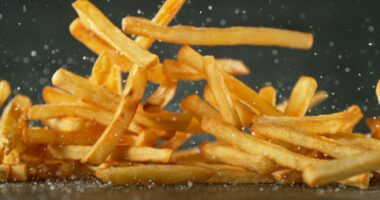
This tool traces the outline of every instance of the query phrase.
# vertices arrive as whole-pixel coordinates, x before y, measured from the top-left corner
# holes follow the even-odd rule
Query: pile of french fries
[[[166,0],[152,20],[128,16],[122,20],[122,30],[111,23],[100,10],[87,0],[79,0],[72,4],[79,17],[70,24],[70,34],[98,55],[89,77],[80,76],[62,68],[56,71],[52,78],[52,86],[46,86],[41,93],[45,104],[33,106],[28,96],[15,95],[4,108],[0,124],[0,181],[19,181],[53,179],[69,179],[96,177],[100,180],[114,184],[140,184],[149,183],[172,184],[192,182],[233,184],[252,183],[271,183],[292,184],[304,182],[310,186],[318,186],[331,183],[337,183],[367,189],[372,177],[380,171],[380,118],[368,118],[367,123],[372,133],[370,137],[352,131],[363,116],[361,109],[355,104],[340,112],[315,116],[305,116],[308,110],[327,99],[327,91],[317,91],[317,82],[313,77],[302,76],[295,84],[287,102],[276,103],[276,89],[271,86],[262,87],[257,93],[234,76],[248,74],[249,70],[242,61],[231,59],[221,59],[208,55],[203,56],[188,45],[262,45],[304,49],[310,49],[314,40],[311,34],[279,29],[246,27],[214,28],[201,28],[185,26],[167,26],[184,4],[184,0]],[[184,97],[180,104],[182,112],[169,112],[164,109],[175,94],[177,81],[207,80],[207,84],[204,88],[202,97],[195,94]],[[155,40],[183,45],[178,52],[176,59],[166,59],[161,63],[156,55],[147,50]],[[216,142],[205,142],[198,146],[185,149],[179,148],[194,134],[212,134]],[[0,81],[0,106],[6,101],[12,91],[7,81]],[[143,103],[142,98],[148,81],[160,85]],[[375,89],[380,103],[380,80]],[[123,87],[122,73],[130,73]],[[31,126],[29,121],[40,121],[40,126]],[[138,35],[133,41],[124,33]]]

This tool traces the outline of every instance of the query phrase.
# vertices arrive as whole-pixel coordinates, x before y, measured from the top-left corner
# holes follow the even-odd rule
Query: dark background
[[[313,33],[315,40],[313,48],[307,51],[268,47],[241,46],[229,47],[201,47],[203,54],[212,54],[218,57],[228,57],[242,59],[251,69],[251,74],[240,78],[247,84],[255,88],[271,83],[278,89],[280,99],[287,97],[292,87],[300,75],[310,75],[316,78],[320,88],[329,91],[331,98],[313,111],[315,113],[325,113],[341,110],[352,104],[359,104],[367,116],[380,115],[380,110],[374,92],[374,86],[380,77],[379,56],[380,32],[379,1],[373,0],[324,1],[312,0],[241,0],[237,1],[227,0],[188,0],[172,24],[186,24],[200,26],[215,26],[219,27],[236,25],[249,26],[266,26],[291,29]],[[63,66],[77,73],[88,75],[96,56],[74,39],[68,32],[68,25],[76,16],[71,6],[72,1],[66,0],[0,0],[0,79],[10,80],[15,93],[19,92],[31,96],[35,103],[41,102],[40,91],[43,85],[50,84],[50,78],[56,69]],[[129,15],[137,15],[152,18],[162,1],[144,0],[92,0],[116,25],[120,26],[122,17]],[[162,58],[173,57],[180,46],[168,44],[156,43],[151,50]],[[199,89],[202,83],[182,83],[176,100],[187,94]],[[176,109],[177,104],[173,103],[169,106],[170,110]],[[359,131],[367,131],[362,123]]]

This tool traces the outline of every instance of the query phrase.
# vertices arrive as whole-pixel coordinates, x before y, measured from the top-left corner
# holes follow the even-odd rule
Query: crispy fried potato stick
[[[124,32],[131,34],[140,35],[167,42],[179,44],[202,45],[207,45],[211,46],[216,45],[251,45],[274,46],[303,49],[310,49],[313,42],[313,38],[312,34],[280,29],[269,28],[245,27],[213,28],[195,27],[178,25],[170,27],[161,26],[153,23],[146,19],[139,17],[125,17],[122,22],[122,28]]]
[[[373,150],[380,150],[380,141],[376,139],[368,137],[367,135],[359,133],[353,134],[355,133],[337,133],[335,134],[325,134],[324,136],[332,139],[338,142],[346,145],[359,147],[364,149]]]
[[[52,82],[55,86],[64,90],[74,96],[86,102],[100,106],[107,110],[113,111],[116,109],[118,101],[120,100],[120,96],[116,94],[109,92],[104,88],[78,75],[76,75],[62,68],[61,68],[55,72],[52,78]]]
[[[6,80],[0,80],[0,108],[9,96],[11,92],[11,88],[9,84]]]
[[[166,81],[159,86],[152,95],[149,96],[144,105],[144,110],[148,112],[158,112],[160,111],[171,101],[175,94],[177,87],[177,83],[173,82]]]
[[[92,69],[90,78],[89,79],[95,83],[106,88],[109,91],[118,94],[122,93],[121,92],[121,74],[119,68],[113,66],[110,60],[109,56],[106,51],[103,51],[98,57]]]
[[[183,110],[190,112],[192,114],[200,120],[204,117],[208,117],[220,120],[222,120],[222,117],[218,111],[213,108],[213,107],[203,100],[197,95],[190,95],[186,97],[181,101],[180,106]]]
[[[356,148],[352,146],[346,146],[332,140],[319,135],[315,135],[305,132],[279,126],[267,125],[256,123],[250,129],[256,134],[264,135],[269,138],[273,138],[282,141],[298,146],[304,147],[310,149],[316,150],[320,152],[324,153],[336,158],[343,158],[348,157],[366,152],[361,148]]]
[[[83,25],[83,24],[78,17],[70,24],[69,29],[70,32],[73,37],[83,44],[92,51],[97,54],[100,55],[102,51],[106,51],[108,52],[113,63],[115,63],[123,72],[127,72],[133,64],[131,61],[130,61],[124,56],[120,54],[111,46],[109,44]]]
[[[304,170],[307,166],[311,164],[320,162],[320,160],[312,158],[299,154],[290,151],[281,146],[274,144],[258,138],[254,138],[239,130],[220,121],[214,119],[208,118],[203,118],[201,125],[202,129],[220,139],[250,154],[258,155],[262,155],[266,156],[277,163],[300,171]]]
[[[93,132],[98,133],[104,130],[104,126],[98,123],[90,121],[88,121],[82,118],[72,117],[66,117],[64,118],[55,118],[43,120],[42,121],[45,125],[54,130],[70,132],[77,131]]]
[[[376,87],[376,94],[380,105],[380,80],[379,80]]]
[[[18,164],[14,165],[10,165],[10,180],[13,181],[26,181],[28,178],[28,169],[27,164]]]
[[[44,144],[48,145],[48,144],[71,145],[93,145],[101,134],[101,132],[97,133],[96,132],[92,133],[84,131],[83,132],[79,131],[71,132],[60,131],[47,129],[35,127],[29,127],[24,129],[22,134],[23,140],[26,144]],[[130,146],[135,144],[138,140],[138,136],[131,133],[123,134],[118,144],[119,145],[128,145]]]
[[[216,59],[217,64],[221,67],[220,68],[227,72],[228,74],[235,75],[247,75],[251,72],[250,71],[249,67],[244,64],[243,61],[235,59],[227,58],[218,58],[220,59]]]
[[[315,79],[311,77],[305,76],[301,76],[298,80],[293,89],[290,96],[285,110],[285,114],[289,116],[304,116],[308,109],[310,105],[310,102],[313,97],[317,87],[317,83]]]
[[[168,59],[164,59],[163,63],[162,64],[162,69],[165,76],[172,80],[192,80],[194,81],[201,80],[205,79],[204,75],[201,73],[194,69],[190,66],[182,62],[175,60]]]
[[[111,122],[101,136],[94,145],[91,150],[81,161],[83,163],[89,163],[95,165],[101,164],[114,149],[118,143],[122,135],[124,129],[128,128],[134,117],[139,103],[143,96],[145,87],[147,80],[145,69],[134,65],[130,73],[125,86],[120,102],[118,106]]]
[[[264,99],[259,96],[255,91],[248,87],[237,79],[227,73],[223,72],[224,82],[225,80],[226,85],[234,98],[242,103],[251,109],[255,112],[259,114],[276,115],[274,116],[283,115],[283,114],[268,102]],[[200,72],[204,72],[203,65],[202,56],[197,52],[189,46],[183,46],[179,51],[177,55],[178,60],[187,64],[195,69]]]
[[[272,86],[264,86],[266,87],[262,87],[259,91],[259,94],[261,97],[265,99],[274,106],[276,105],[276,89]]]
[[[219,110],[224,121],[228,123],[237,127],[241,126],[239,118],[234,106],[232,98],[223,79],[223,76],[219,67],[216,63],[214,57],[210,56],[205,56],[203,59],[203,65],[204,73],[206,74],[208,83],[210,85],[210,89],[215,99],[217,99],[216,103]]]
[[[379,150],[368,152],[345,158],[328,161],[321,162],[312,164],[305,169],[303,173],[303,179],[308,185],[313,186],[322,185],[337,181],[357,175],[363,173],[374,171],[380,169],[380,151]]]
[[[110,182],[116,185],[130,184],[143,183],[152,183],[150,182],[165,184],[172,184],[185,183],[189,181],[194,182],[204,182],[210,178],[214,173],[210,170],[203,167],[188,166],[176,165],[136,165],[138,166],[120,167],[113,167],[102,169],[101,168],[96,170],[96,176],[100,179],[106,182]]]
[[[5,164],[1,164],[0,167],[0,182],[4,182],[8,180],[10,175],[10,165]]]
[[[329,96],[327,92],[323,90],[316,92],[313,97],[310,101],[308,109],[312,109],[313,108],[327,99]],[[286,100],[280,103],[276,106],[277,108],[278,109],[284,112],[287,106],[288,101]]]
[[[341,112],[326,115],[312,116],[297,117],[285,116],[278,117],[274,116],[266,116],[266,115],[254,117],[253,122],[254,123],[269,124],[277,126],[283,126],[299,130],[306,132],[317,134],[334,134],[340,132],[347,132],[351,131],[354,126],[361,119],[363,115],[360,109],[357,105],[354,105]]]
[[[166,148],[173,149],[173,150],[177,149],[189,139],[192,135],[191,133],[183,132],[181,132],[177,131],[174,136],[167,141],[163,142],[160,146],[160,148]]]
[[[371,137],[376,139],[380,139],[380,118],[372,117],[374,118],[368,118],[366,119],[366,123],[369,128],[371,132]]]
[[[81,1],[77,1],[72,4],[73,7],[79,16],[80,19],[84,26],[85,26],[92,31],[120,53],[121,54],[140,67],[144,68],[147,67],[152,66],[158,63],[158,57],[155,55],[144,49],[132,40],[125,35],[96,7],[88,1],[83,0]]]
[[[53,87],[49,86],[45,86],[42,91],[42,96],[44,101],[49,104],[66,103],[72,103],[81,104],[85,105],[86,103],[83,102],[78,98],[74,96],[73,96],[66,92],[58,88]]]
[[[15,148],[21,139],[22,129],[27,126],[26,117],[26,113],[32,103],[28,97],[21,95],[17,95],[12,99],[4,109],[1,117],[0,124],[0,149],[3,153],[8,154],[11,150]]]
[[[198,147],[191,147],[193,148],[182,149],[184,150],[179,150],[174,152],[171,158],[172,161],[175,162],[183,160],[196,160],[202,158],[202,156]]]
[[[284,185],[289,185],[302,182],[302,172],[291,169],[286,168],[284,169],[280,169],[271,173],[271,174],[276,181]]]
[[[203,156],[210,160],[219,162],[235,166],[243,167],[244,168],[255,171],[261,174],[267,174],[273,171],[275,167],[275,163],[264,156],[260,155],[249,154],[235,148],[224,145],[207,143],[203,143],[200,147],[201,152]]]

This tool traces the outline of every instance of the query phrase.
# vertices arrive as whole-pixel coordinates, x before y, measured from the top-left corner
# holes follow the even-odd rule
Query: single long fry
[[[321,162],[313,164],[309,166],[304,170],[303,174],[303,178],[306,183],[311,186],[322,185],[337,181],[357,175],[363,173],[373,171],[380,169],[380,151],[371,151],[373,152],[368,152],[357,155],[350,157],[328,161]]]
[[[273,171],[275,167],[275,163],[264,156],[260,155],[249,154],[234,148],[228,146],[217,144],[204,143],[200,147],[201,152],[203,156],[210,160],[216,161],[234,166],[238,166],[255,171],[261,174],[267,174]]]
[[[223,72],[224,82],[225,80],[226,85],[234,98],[242,103],[248,107],[253,111],[259,114],[276,115],[274,116],[283,115],[283,114],[268,102],[257,94],[255,91],[248,87],[237,79],[227,73]],[[203,65],[202,56],[197,52],[189,46],[183,46],[178,52],[177,56],[178,60],[182,61],[195,69],[200,72],[204,72]]]
[[[89,132],[92,131],[97,133],[98,132],[104,130],[104,126],[94,122],[88,121],[82,118],[74,117],[66,117],[64,118],[55,118],[43,120],[43,123],[50,128],[55,130],[62,131],[70,132],[75,131],[80,131],[80,130]]]
[[[177,88],[177,84],[173,82],[170,82],[166,81],[166,82],[162,84],[157,88],[153,94],[149,96],[144,105],[144,110],[148,111],[149,112],[158,112],[161,110],[171,101],[175,94],[175,92]]]
[[[159,10],[151,21],[153,23],[164,26],[168,25],[172,20],[178,12],[182,6],[184,4],[185,0],[166,0],[162,5]],[[135,42],[145,49],[149,49],[152,44],[153,44],[154,41],[155,40],[149,37],[142,37],[140,36],[135,39]]]
[[[220,70],[215,61],[214,57],[210,56],[205,56],[203,59],[203,68],[204,68],[208,83],[210,86],[211,91],[214,97],[217,101],[218,108],[224,121],[238,127],[240,125],[240,121],[237,113],[234,107],[233,101],[225,83],[222,75]]]
[[[26,117],[26,113],[30,106],[31,106],[31,102],[29,98],[22,95],[18,95],[12,99],[4,109],[1,117],[0,124],[0,150],[7,154],[14,148],[16,148],[17,144],[21,141],[21,137],[22,129],[27,126]]]
[[[48,144],[71,145],[93,145],[100,136],[101,132],[95,133],[97,132],[92,132],[92,133],[84,131],[82,132],[80,131],[70,132],[51,130],[47,129],[34,127],[34,128],[29,127],[24,129],[22,134],[24,142],[28,144]],[[131,133],[127,134],[123,134],[120,140],[119,145],[128,145],[130,146],[136,143],[138,139],[138,135],[133,135]]]
[[[368,135],[363,134],[359,133],[353,134],[355,133],[338,133],[334,134],[325,134],[324,136],[332,139],[338,142],[346,145],[359,147],[364,149],[373,150],[380,150],[380,141],[376,139],[368,137]]]
[[[311,133],[318,134],[334,134],[340,132],[347,132],[351,131],[356,124],[362,117],[363,115],[360,109],[357,105],[353,105],[344,111],[336,113],[325,115],[313,116],[297,117],[283,116],[279,117],[273,116],[256,116],[253,120],[254,124],[255,123],[269,124],[279,126],[283,126]]]
[[[265,99],[274,106],[276,105],[276,89],[272,86],[266,86],[262,88],[259,91],[259,95],[263,98]]]
[[[190,66],[182,62],[176,60],[166,59],[163,61],[162,68],[163,72],[169,79],[176,80],[193,80],[193,81],[205,79],[204,75],[196,70],[194,69]]]
[[[315,79],[311,77],[305,76],[301,76],[294,87],[289,98],[289,100],[285,110],[285,114],[289,116],[304,116],[310,104],[310,102],[313,97],[317,87],[317,83]]]
[[[8,82],[4,80],[0,80],[0,108],[9,96],[11,92],[11,88]]]
[[[218,66],[229,74],[234,75],[247,75],[250,73],[250,69],[240,60],[228,58],[218,58],[220,59],[216,59]]]
[[[189,181],[194,182],[204,182],[213,175],[213,172],[205,168],[201,167],[190,166],[174,165],[136,165],[138,166],[122,167],[113,167],[102,169],[96,169],[96,176],[100,179],[106,182],[111,182],[116,185],[130,184],[141,183],[152,183],[150,182],[165,184],[171,184],[184,183]]]
[[[193,114],[194,115],[200,120],[204,117],[208,117],[217,119],[221,120],[223,118],[222,117],[218,111],[213,108],[213,107],[203,100],[197,95],[190,95],[186,97],[181,101],[180,106],[182,109],[187,111]]]
[[[136,43],[121,32],[101,11],[88,1],[75,1],[72,5],[78,14],[83,24],[92,31],[114,48],[121,54],[127,58],[134,63],[143,68],[147,67],[152,66],[158,63],[158,57],[146,50],[141,47]]]
[[[42,96],[45,103],[53,104],[60,103],[74,103],[81,104],[85,105],[85,103],[83,102],[78,98],[74,96],[73,96],[66,92],[58,88],[53,87],[49,86],[45,86],[42,91]]]
[[[291,184],[300,183],[302,182],[302,172],[291,169],[284,168],[286,169],[282,169],[275,171],[272,173],[271,174],[274,178],[277,181],[282,184],[287,185]]]
[[[202,129],[218,138],[219,138],[228,143],[239,148],[244,151],[250,154],[261,155],[267,156],[270,159],[282,165],[298,170],[302,171],[304,169],[310,164],[319,162],[319,160],[312,158],[299,154],[292,152],[280,146],[263,140],[258,138],[254,138],[242,132],[235,128],[217,120],[208,118],[203,118],[201,125]]]
[[[326,138],[322,136],[310,134],[306,132],[298,131],[294,129],[270,125],[266,125],[257,123],[252,126],[251,130],[255,133],[279,140],[284,141],[288,143],[307,148],[319,151],[323,153],[327,154],[336,158],[340,158],[349,157],[358,154],[365,152],[361,148],[357,148],[350,146],[343,145],[330,139]]]
[[[147,80],[145,69],[137,66],[134,66],[130,72],[129,76],[126,83],[120,102],[118,106],[111,122],[98,140],[94,145],[89,153],[80,162],[87,163],[97,165],[101,164],[114,149],[122,136],[123,130],[127,128],[135,115],[138,105],[143,96],[145,87]]]
[[[380,80],[379,80],[376,87],[376,94],[380,105]]]
[[[323,90],[322,90],[315,92],[315,93],[313,97],[310,101],[308,109],[311,109],[318,105],[327,99],[329,96],[327,92]],[[287,106],[288,102],[286,99],[285,101],[284,101],[280,103],[276,106],[277,108],[278,109],[284,112]]]
[[[123,31],[130,34],[134,34],[152,38],[167,42],[179,44],[202,45],[253,45],[276,46],[292,48],[307,49],[311,48],[313,42],[313,38],[312,34],[280,29],[269,28],[243,27],[215,28],[209,28],[185,26],[176,26],[168,27],[157,25],[144,18],[136,17],[125,17],[122,22],[122,27]]]
[[[113,111],[117,107],[117,103],[120,98],[120,96],[116,94],[109,92],[104,88],[80,76],[74,74],[62,68],[55,72],[52,78],[52,83],[57,87],[62,89],[85,102],[89,102],[90,103],[95,104],[109,110]]]
[[[178,149],[176,148],[178,148],[188,140],[192,135],[191,133],[181,132],[177,131],[174,136],[167,141],[163,142],[160,146],[160,148]]]

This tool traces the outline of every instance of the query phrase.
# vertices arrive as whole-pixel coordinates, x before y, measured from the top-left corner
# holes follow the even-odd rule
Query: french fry
[[[99,85],[104,87],[109,91],[118,94],[122,93],[121,92],[121,74],[119,68],[113,66],[106,51],[103,51],[99,56],[96,61],[92,69],[91,75],[89,78],[90,80]]]
[[[164,26],[167,26],[172,20],[178,12],[182,6],[184,4],[185,0],[166,0],[162,5],[159,10],[151,21],[152,23]],[[153,44],[154,40],[150,37],[142,37],[140,36],[135,39],[135,42],[145,49],[149,49],[152,44]]]
[[[86,102],[100,106],[108,110],[113,111],[116,109],[118,100],[121,99],[119,95],[109,92],[104,88],[84,78],[74,74],[62,68],[55,72],[52,78],[52,82],[55,86],[64,90],[74,96]]]
[[[167,141],[163,142],[160,146],[160,148],[167,148],[172,149],[174,150],[178,148],[188,140],[192,135],[191,133],[181,132],[179,132],[177,131],[174,136]]]
[[[259,91],[259,94],[261,97],[265,99],[274,106],[276,105],[276,89],[272,86],[264,86],[266,87],[262,87]]]
[[[70,117],[66,117],[64,118],[53,118],[45,120],[43,120],[44,125],[45,125],[52,129],[60,131],[72,132],[73,131],[84,131],[91,132],[89,131],[97,132],[102,131],[105,127],[95,122],[87,121],[82,118]]]
[[[219,112],[206,102],[204,100],[200,99],[198,95],[189,95],[182,100],[180,104],[180,107],[184,110],[188,111],[200,120],[205,116],[221,120],[223,118],[222,117]]]
[[[215,99],[218,99],[217,104],[222,117],[224,121],[238,127],[240,126],[240,121],[237,113],[234,107],[233,101],[231,96],[224,81],[220,70],[215,61],[214,57],[210,56],[205,56],[203,59],[203,66],[207,79],[209,85],[212,93]]]
[[[285,166],[298,170],[302,171],[309,165],[313,163],[317,163],[321,161],[320,160],[312,158],[299,154],[292,152],[278,145],[256,138],[254,138],[242,132],[235,128],[217,120],[209,118],[203,118],[201,125],[202,129],[220,139],[250,154],[259,155],[263,155],[274,161],[279,164]]]
[[[363,189],[367,189],[369,187],[371,176],[372,178],[372,173],[364,173],[359,175],[358,175],[348,178],[344,180],[338,181],[341,185],[342,184],[350,186],[357,187]]]
[[[171,158],[171,161],[175,162],[185,160],[197,160],[202,158],[202,156],[198,147],[191,147],[193,148],[182,149],[184,150],[179,150],[174,152]]]
[[[138,17],[125,17],[122,22],[122,28],[124,32],[131,34],[141,35],[146,37],[150,37],[162,41],[179,44],[202,45],[253,45],[276,46],[292,48],[307,49],[311,48],[313,42],[313,38],[312,34],[280,29],[269,28],[243,27],[215,28],[211,28],[184,26],[178,26],[180,25],[169,27],[161,26],[153,23],[146,19]]]
[[[371,132],[371,137],[376,139],[380,139],[380,118],[372,117],[374,118],[368,118],[366,119],[366,123],[369,128]]]
[[[149,96],[145,103],[142,110],[146,110],[148,112],[158,112],[161,110],[171,101],[175,94],[177,87],[176,83],[167,81],[159,86],[154,92],[153,94]]]
[[[227,74],[228,73],[222,72],[225,83],[232,95],[235,99],[241,102],[255,112],[259,114],[276,115],[274,116],[283,115],[283,114],[268,102],[264,99],[259,96],[256,92],[232,76]],[[195,69],[200,72],[203,72],[203,65],[202,56],[197,52],[189,46],[183,46],[178,52],[177,56],[178,60],[187,64]]]
[[[305,76],[301,76],[298,80],[293,89],[290,96],[285,110],[285,114],[289,116],[304,116],[310,104],[310,102],[313,97],[317,87],[317,83],[315,79],[311,77]]]
[[[111,122],[101,136],[93,146],[91,150],[81,161],[83,163],[89,163],[95,165],[101,164],[114,149],[119,141],[122,135],[124,129],[128,127],[132,120],[135,115],[138,105],[143,96],[145,87],[147,80],[145,69],[134,65],[130,73],[125,86],[120,102],[118,106]]]
[[[349,157],[328,161],[321,162],[312,164],[307,167],[303,172],[303,179],[308,185],[313,186],[322,185],[348,178],[362,173],[373,171],[380,169],[380,151],[376,150],[378,151],[373,151],[364,153]]]
[[[24,128],[22,136],[23,136],[23,141],[28,144],[44,144],[48,145],[48,144],[71,145],[93,145],[100,136],[101,132],[96,133],[92,133],[84,131],[83,132],[79,131],[71,132],[60,131],[34,127],[35,128],[27,127],[29,128]],[[138,140],[138,135],[133,135],[130,133],[128,134],[123,134],[120,140],[119,145],[134,145]]]
[[[165,184],[172,184],[185,183],[189,181],[194,182],[204,182],[213,175],[213,172],[205,168],[201,167],[190,166],[172,165],[136,165],[138,166],[122,167],[113,167],[102,169],[96,169],[96,176],[100,179],[106,182],[110,182],[116,185],[132,184],[141,183],[152,183],[150,182]]]
[[[4,182],[8,180],[10,175],[10,165],[5,164],[1,164],[0,167],[0,182]]]
[[[376,87],[376,94],[380,105],[380,80],[379,80]]]
[[[210,160],[219,162],[235,166],[243,167],[244,168],[255,171],[261,174],[267,174],[273,171],[275,167],[275,163],[264,156],[260,155],[249,154],[234,148],[228,146],[217,144],[203,143],[200,147],[201,152],[203,156]]]
[[[259,124],[254,124],[250,129],[256,134],[264,135],[269,138],[272,138],[286,142],[294,145],[316,150],[329,155],[336,158],[341,158],[348,157],[366,152],[361,148],[357,148],[350,146],[343,145],[330,139],[326,138],[322,136],[310,134],[306,132],[300,131],[293,129],[282,127],[270,125]]]
[[[190,66],[182,62],[175,60],[166,59],[163,61],[162,68],[163,72],[166,76],[167,77],[172,80],[193,80],[193,81],[205,79],[204,75],[196,70],[194,69]]]
[[[58,103],[71,103],[84,104],[84,105],[86,104],[79,99],[60,89],[53,87],[49,86],[45,86],[42,91],[42,96],[44,101],[49,104]]]
[[[218,58],[220,59],[216,59],[218,66],[229,74],[234,75],[247,75],[250,73],[250,69],[240,60],[228,58]]]
[[[8,82],[4,80],[0,80],[0,108],[9,96],[11,93],[11,88]]]
[[[8,154],[12,149],[16,148],[16,146],[19,142],[21,137],[22,129],[27,126],[26,117],[26,113],[30,106],[31,106],[31,102],[29,98],[25,96],[21,95],[17,95],[12,99],[4,109],[1,117],[0,126],[0,149],[3,153]]]
[[[286,169],[280,169],[271,173],[271,174],[276,181],[280,183],[285,185],[289,185],[302,182],[302,172],[291,169],[290,169],[284,168]]]
[[[154,146],[156,144],[157,140],[157,134],[156,136],[155,132],[148,130],[142,130],[139,134],[134,144],[136,146]],[[124,135],[123,135],[121,139],[121,141],[123,141]]]
[[[83,44],[88,48],[95,53],[99,55],[103,52],[101,51],[107,51],[111,57],[112,62],[116,64],[123,72],[129,71],[129,70],[133,64],[124,56],[119,54],[115,49],[89,29],[85,27],[79,18],[77,18],[70,24],[69,29],[70,32],[73,37]]]
[[[10,165],[10,180],[15,181],[26,181],[28,178],[28,168],[26,164],[19,164],[15,165]]]
[[[315,93],[313,97],[310,101],[308,109],[312,109],[313,108],[327,99],[329,96],[327,92],[323,90],[315,92]],[[288,101],[286,100],[277,105],[276,108],[284,112],[287,106]]]
[[[332,139],[338,142],[349,146],[353,146],[369,150],[380,150],[380,141],[376,139],[368,137],[367,135],[359,133],[356,134],[352,133],[337,133],[335,134],[326,134],[322,136],[324,136]]]
[[[72,5],[77,13],[83,25],[95,33],[121,54],[138,66],[143,68],[147,67],[152,66],[158,63],[158,58],[157,56],[142,48],[136,43],[123,34],[112,22],[108,20],[106,16],[92,4],[88,1],[75,1]]]
[[[341,112],[326,115],[312,116],[297,117],[287,116],[275,117],[277,116],[266,116],[266,115],[254,117],[253,122],[254,123],[269,124],[277,126],[282,126],[291,128],[315,134],[333,134],[341,132],[347,132],[351,131],[354,125],[361,119],[363,115],[360,109],[357,105],[354,105]]]

